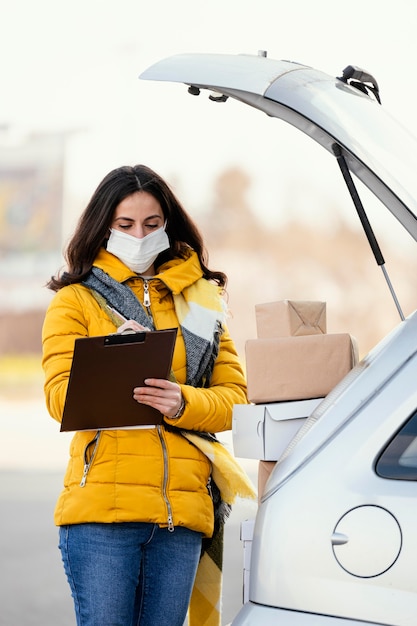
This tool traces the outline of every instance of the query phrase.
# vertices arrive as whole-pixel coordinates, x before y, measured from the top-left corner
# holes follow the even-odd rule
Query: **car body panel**
[[[334,618],[324,615],[316,615],[283,609],[278,609],[265,606],[256,605],[251,602],[247,602],[233,622],[233,626],[337,626],[388,626],[384,623],[368,622],[339,618],[336,622]]]
[[[410,481],[383,480],[374,473],[372,464],[389,438],[416,408],[417,392],[399,404],[397,383],[400,378],[394,378],[367,406],[361,414],[362,419],[353,419],[276,492],[262,502],[256,518],[251,560],[251,571],[257,574],[251,577],[249,595],[251,601],[266,605],[365,620],[396,625],[413,626],[417,613],[417,597],[412,576],[417,545],[415,522],[417,511],[417,483]],[[359,510],[367,511],[368,515],[361,515],[362,528],[359,536],[351,535],[353,528],[341,528],[342,519]],[[347,570],[342,552],[349,549],[352,541],[357,541],[353,562]],[[348,539],[347,544],[333,545],[334,533],[342,531]],[[407,376],[417,374],[417,362],[415,358],[406,367]],[[321,417],[322,422],[331,420],[336,409]],[[271,567],[271,553],[276,564],[282,563],[282,567]],[[369,516],[369,509],[377,511],[379,516]],[[314,437],[314,426],[305,438]],[[392,519],[393,524],[385,525],[386,518]],[[273,477],[280,477],[278,466]]]

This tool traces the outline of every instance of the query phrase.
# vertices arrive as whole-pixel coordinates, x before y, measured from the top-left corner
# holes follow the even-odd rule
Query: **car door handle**
[[[332,534],[331,541],[332,545],[342,545],[348,543],[349,539],[348,536],[342,533],[335,532]]]

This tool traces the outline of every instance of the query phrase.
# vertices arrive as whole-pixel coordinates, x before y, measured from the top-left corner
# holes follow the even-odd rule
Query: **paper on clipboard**
[[[163,417],[161,413],[152,407],[140,404],[133,399],[133,389],[138,386],[143,386],[146,378],[169,378],[171,367],[177,329],[163,330],[82,338],[76,339],[72,364],[61,426],[61,431],[115,429],[160,424]]]

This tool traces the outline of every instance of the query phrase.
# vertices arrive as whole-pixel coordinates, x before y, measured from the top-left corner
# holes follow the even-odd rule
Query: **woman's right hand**
[[[145,326],[143,326],[134,320],[128,320],[122,324],[117,330],[117,333],[121,333],[125,332],[129,330],[134,330],[132,331],[137,332],[150,331],[151,329]]]

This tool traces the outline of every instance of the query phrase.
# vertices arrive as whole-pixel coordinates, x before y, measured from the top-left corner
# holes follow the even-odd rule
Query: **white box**
[[[280,402],[264,404],[235,405],[233,409],[232,432],[234,453],[236,457],[273,461],[277,461],[299,429],[305,420],[322,400],[322,398]]]

